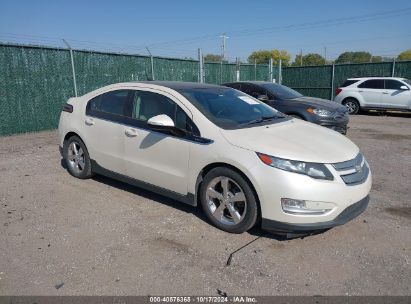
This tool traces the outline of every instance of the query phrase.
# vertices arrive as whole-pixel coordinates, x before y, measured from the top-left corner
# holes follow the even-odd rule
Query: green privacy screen
[[[74,96],[74,88],[70,52],[65,49],[29,46],[0,44],[0,136],[57,128],[61,107],[68,98]],[[78,94],[82,95],[95,89],[113,83],[128,81],[148,80],[152,78],[152,69],[151,58],[146,56],[107,53],[75,50],[73,56],[76,72]],[[282,72],[283,84],[290,86],[307,95],[327,98],[331,97],[331,88],[340,85],[346,78],[364,76],[390,76],[393,68],[393,63],[369,63],[371,64],[336,65],[334,72],[334,84],[332,84],[332,66],[304,67],[295,67],[283,68]],[[205,82],[217,84],[236,81],[238,76],[243,80],[269,80],[269,65],[240,64],[224,63],[204,63],[204,70]],[[154,75],[155,80],[198,81],[199,61],[153,57]],[[411,61],[394,63],[395,76],[411,78]],[[278,82],[279,71],[277,67],[273,67],[273,78]]]
[[[287,86],[291,87],[298,91],[302,94],[308,96],[312,96],[324,98],[329,98],[330,94],[332,70],[332,66],[317,66],[313,67],[294,67],[284,68],[282,72],[282,83]]]
[[[50,49],[39,49],[35,48],[2,46],[0,44],[0,135],[12,134],[47,129],[56,128],[63,101],[74,95],[69,51],[64,50]]]
[[[298,67],[287,67],[282,70],[282,74],[283,84],[293,88],[300,92],[304,95],[330,99],[334,96],[332,91],[343,83],[347,78],[360,77],[369,77],[374,76],[389,77],[393,75],[397,77],[411,78],[411,61],[404,61],[400,62],[385,62],[377,63],[355,64],[343,64],[334,66],[334,81],[332,81],[333,69],[332,65],[320,66]]]

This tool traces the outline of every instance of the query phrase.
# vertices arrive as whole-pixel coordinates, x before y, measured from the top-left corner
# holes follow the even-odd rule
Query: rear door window
[[[367,80],[358,85],[358,88],[377,89],[384,89],[384,80],[382,79],[374,79],[370,80]]]
[[[118,90],[114,91],[111,91],[97,96],[91,99],[88,103],[86,109],[86,115],[92,116],[108,120],[122,122],[124,117],[131,117],[131,110],[129,101],[132,95],[133,95],[133,91],[129,90]]]

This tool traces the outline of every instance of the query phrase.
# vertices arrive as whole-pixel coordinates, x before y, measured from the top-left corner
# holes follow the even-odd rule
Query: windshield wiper
[[[274,116],[262,116],[261,118],[249,121],[240,125],[249,125],[261,123],[265,121],[267,121],[275,119],[284,118],[284,116],[278,116],[272,115]]]

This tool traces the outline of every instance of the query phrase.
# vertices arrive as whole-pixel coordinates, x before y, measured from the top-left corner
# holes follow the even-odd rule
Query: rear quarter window
[[[358,82],[360,80],[347,80],[339,87],[346,87]]]

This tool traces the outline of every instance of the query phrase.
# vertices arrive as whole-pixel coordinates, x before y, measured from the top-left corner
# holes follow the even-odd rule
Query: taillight
[[[340,88],[336,88],[335,92],[335,96],[336,96],[343,90]]]
[[[71,104],[67,104],[67,103],[63,105],[63,107],[62,111],[70,113],[74,112],[73,111],[73,106]]]

